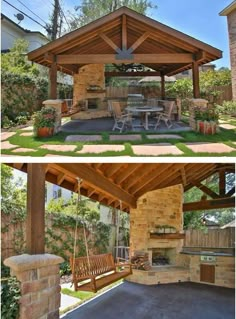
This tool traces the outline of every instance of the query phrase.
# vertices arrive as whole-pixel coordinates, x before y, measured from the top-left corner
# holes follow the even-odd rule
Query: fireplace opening
[[[88,101],[88,109],[95,109],[99,108],[100,102],[101,104],[101,99],[99,98],[89,98],[87,99]]]
[[[152,251],[152,266],[166,266],[175,264],[175,255],[176,253],[175,248],[153,248]]]

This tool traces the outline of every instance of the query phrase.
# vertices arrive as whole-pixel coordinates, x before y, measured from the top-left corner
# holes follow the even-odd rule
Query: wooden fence
[[[189,247],[202,247],[221,248],[225,247],[226,248],[234,248],[235,242],[235,229],[233,228],[228,228],[224,229],[210,229],[206,231],[198,230],[187,230],[185,234],[184,246]]]
[[[124,98],[128,96],[128,94],[140,94],[144,95],[145,98],[160,97],[161,97],[161,92],[159,87],[157,86],[145,86],[147,87],[142,86],[116,87],[112,87],[108,86],[110,87],[106,87],[106,97],[110,97],[108,98],[115,97],[113,98],[118,97]],[[217,96],[215,103],[221,105],[223,101],[231,101],[232,99],[232,85],[227,85],[225,86],[218,86],[212,87],[211,91],[217,91],[219,92],[219,96]]]

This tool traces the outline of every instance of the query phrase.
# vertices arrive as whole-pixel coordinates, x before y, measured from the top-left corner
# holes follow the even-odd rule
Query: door
[[[215,265],[201,264],[200,267],[200,281],[204,282],[215,283]]]

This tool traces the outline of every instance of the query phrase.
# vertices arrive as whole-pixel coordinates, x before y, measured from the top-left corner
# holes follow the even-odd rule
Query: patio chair
[[[133,128],[132,122],[132,118],[131,114],[127,113],[123,113],[121,110],[120,103],[115,101],[112,101],[111,105],[112,107],[112,111],[114,119],[115,122],[112,130],[118,129],[120,132],[121,133],[126,126],[131,126],[132,130]]]
[[[163,101],[164,111],[165,112],[158,112],[157,115],[157,121],[155,127],[155,131],[158,125],[159,126],[160,125],[160,121],[164,121],[165,125],[169,128],[173,125],[172,122],[171,118],[173,110],[175,105],[175,101],[165,101],[164,103]]]

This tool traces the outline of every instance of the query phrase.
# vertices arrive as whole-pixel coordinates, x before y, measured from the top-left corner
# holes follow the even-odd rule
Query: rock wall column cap
[[[4,264],[9,267],[15,271],[20,272],[32,269],[40,268],[52,265],[56,265],[61,263],[65,260],[62,257],[51,254],[40,254],[36,255],[22,254],[24,255],[14,256],[10,257],[5,260],[4,259]]]
[[[63,100],[59,99],[54,99],[56,100],[50,99],[52,100],[46,100],[42,102],[43,104],[47,105],[51,104],[49,105],[53,105],[56,104],[54,105],[61,103],[63,103]]]

